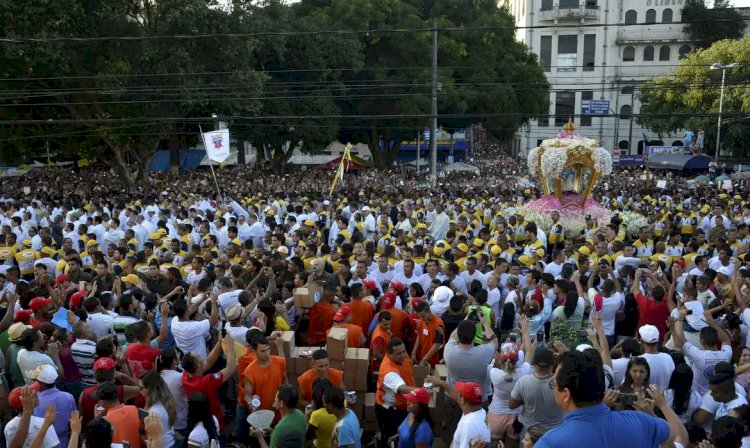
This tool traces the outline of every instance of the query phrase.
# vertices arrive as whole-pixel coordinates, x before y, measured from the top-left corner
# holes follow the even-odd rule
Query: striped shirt
[[[94,378],[93,365],[95,360],[96,346],[95,342],[88,340],[79,339],[71,345],[70,351],[74,362],[80,371],[82,384],[83,384],[84,388],[93,386],[97,384]]]

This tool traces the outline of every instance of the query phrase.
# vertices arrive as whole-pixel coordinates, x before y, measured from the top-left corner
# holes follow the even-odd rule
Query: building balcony
[[[629,28],[619,30],[617,35],[616,44],[659,43],[676,43],[689,42],[690,40],[683,30],[682,26],[671,26],[667,28],[652,29],[651,27]]]
[[[600,19],[601,13],[599,6],[593,5],[580,5],[582,6],[566,7],[554,6],[553,8],[540,10],[538,17],[538,21],[569,20],[574,20],[578,21],[586,19],[596,21]]]

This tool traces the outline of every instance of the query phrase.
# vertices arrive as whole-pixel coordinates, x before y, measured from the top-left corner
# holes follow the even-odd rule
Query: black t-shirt
[[[450,336],[457,327],[461,321],[465,320],[466,314],[462,313],[456,314],[451,313],[448,309],[440,316],[444,323],[446,332],[445,337],[447,340]]]

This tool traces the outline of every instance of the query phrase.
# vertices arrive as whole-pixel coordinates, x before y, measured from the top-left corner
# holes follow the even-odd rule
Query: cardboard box
[[[278,354],[277,343],[270,343],[271,354],[277,356],[283,356],[288,359],[292,357],[292,349],[295,348],[295,335],[293,331],[285,331],[281,332],[281,336],[283,349],[283,354]]]
[[[344,362],[343,360],[339,360],[329,359],[329,367],[334,368],[338,370],[344,371]]]
[[[294,357],[296,367],[295,368],[295,373],[298,375],[302,374],[311,368],[312,359],[311,354],[318,348],[314,347],[299,347],[295,348]]]
[[[343,361],[346,359],[347,341],[347,336],[348,330],[345,328],[334,327],[329,330],[326,347],[328,353],[329,359]]]
[[[445,380],[447,379],[447,366],[443,364],[437,364],[435,367],[435,376],[439,377],[440,379]]]
[[[428,364],[428,366],[413,365],[413,375],[415,383],[415,386],[420,387],[424,384],[425,377],[431,373],[431,368]]]
[[[346,350],[346,357],[344,361],[344,369],[345,373],[353,375],[360,375],[366,377],[369,373],[369,362],[370,354],[369,349],[363,348],[352,349],[351,347]]]
[[[367,392],[367,375],[353,374],[345,373],[344,378],[344,383],[349,391],[355,391],[359,393]]]
[[[293,293],[295,307],[300,308],[310,308],[322,298],[323,292],[324,290],[322,282],[318,281],[308,282],[304,287],[295,289]]]

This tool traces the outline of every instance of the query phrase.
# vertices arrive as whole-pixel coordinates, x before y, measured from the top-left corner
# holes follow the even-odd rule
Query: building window
[[[596,34],[584,34],[583,57],[583,71],[593,71],[595,66],[596,40]]]
[[[654,48],[651,46],[646,46],[644,49],[643,60],[646,61],[653,61],[654,59]]]
[[[684,146],[684,142],[679,140],[676,140],[672,142],[672,146]]]
[[[593,91],[581,91],[581,103],[582,105],[593,100]],[[580,120],[580,126],[592,126],[592,115],[581,115]]]
[[[637,11],[633,10],[628,10],[625,14],[625,24],[636,24],[637,22]]]
[[[665,45],[660,48],[659,60],[662,61],[669,61],[670,59],[670,47]]]
[[[540,56],[543,67],[545,72],[549,72],[551,70],[552,48],[551,50],[552,40],[552,36],[541,36],[540,43]]]
[[[575,113],[575,92],[569,91],[556,91],[555,114],[555,126],[562,126],[566,124],[568,120],[574,117]]]
[[[553,0],[542,0],[541,5],[541,10],[549,10],[553,9]]]
[[[633,62],[635,59],[635,51],[634,47],[630,46],[628,46],[623,49],[623,61],[626,62]]]
[[[620,107],[620,119],[630,119],[632,115],[632,107],[629,105],[624,105]]]
[[[646,11],[645,22],[647,24],[651,24],[656,23],[656,12],[654,9],[650,9]]]
[[[619,150],[628,150],[629,148],[629,142],[626,140],[622,140],[618,143],[618,147],[621,149]]]
[[[558,37],[557,71],[575,71],[577,66],[577,59],[578,35],[563,35]]]
[[[679,55],[680,60],[681,59],[687,56],[691,51],[691,47],[688,45],[681,45],[678,51]]]
[[[559,0],[559,7],[560,9],[564,9],[579,8],[579,0]]]
[[[621,90],[621,94],[627,95],[631,95],[633,92],[633,86],[624,86]]]
[[[666,8],[662,13],[662,23],[672,23],[673,21],[673,13],[672,9],[668,8]]]

